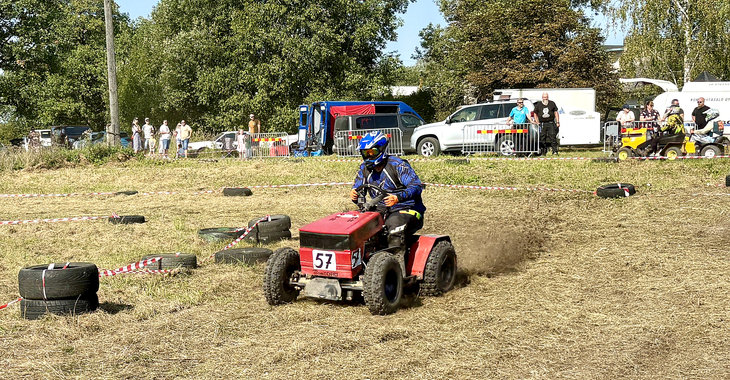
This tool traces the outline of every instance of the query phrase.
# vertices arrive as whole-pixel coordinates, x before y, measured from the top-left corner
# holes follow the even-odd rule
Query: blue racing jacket
[[[387,156],[385,162],[386,167],[380,172],[374,170],[370,171],[366,168],[365,163],[362,163],[352,188],[356,189],[365,183],[378,186],[391,192],[398,197],[398,202],[391,208],[391,212],[402,210],[415,210],[422,214],[425,213],[426,208],[422,201],[421,194],[424,186],[408,162],[396,156]],[[375,190],[369,190],[370,196],[374,198],[377,195]],[[380,201],[379,208],[385,209],[384,201]],[[397,179],[389,178],[397,174]]]

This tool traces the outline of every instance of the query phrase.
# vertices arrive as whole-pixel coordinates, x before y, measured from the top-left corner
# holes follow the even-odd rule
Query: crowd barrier
[[[473,124],[465,126],[463,132],[463,140],[462,153],[467,154],[492,153],[498,153],[502,155],[508,156],[520,153],[538,153],[540,149],[539,132],[539,126],[527,123],[525,124]]]
[[[388,148],[388,153],[392,155],[401,156],[404,154],[403,146],[402,131],[397,128],[387,128],[383,129],[366,129],[339,131],[335,133],[333,152],[339,156],[360,156],[358,146],[361,139],[367,134],[372,131],[379,131],[386,135],[389,141]]]

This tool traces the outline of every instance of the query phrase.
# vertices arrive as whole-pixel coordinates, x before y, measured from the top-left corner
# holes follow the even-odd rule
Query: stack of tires
[[[96,310],[99,304],[97,294],[99,287],[99,274],[97,266],[91,263],[54,263],[56,264],[31,266],[21,269],[18,276],[19,291],[22,298],[20,303],[21,317],[27,319],[34,320],[42,318],[45,314],[74,315],[90,312]]]
[[[291,226],[291,218],[287,215],[271,215],[269,219],[259,222],[257,226],[248,234],[254,236],[250,238],[256,242],[265,243],[270,243],[285,239],[290,239],[292,235],[290,230]],[[247,227],[253,227],[259,220],[259,218],[250,220]]]

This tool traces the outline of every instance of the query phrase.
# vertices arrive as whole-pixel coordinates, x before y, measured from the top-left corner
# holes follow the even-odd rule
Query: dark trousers
[[[414,233],[423,227],[423,215],[411,210],[401,210],[392,213],[386,217],[385,222],[386,231],[388,232],[388,247],[401,247],[405,253],[405,244]]]
[[[685,135],[680,133],[681,134],[673,134],[660,137],[656,136],[651,140],[649,140],[651,144],[652,148],[650,153],[653,152],[658,152],[658,145],[660,144],[665,145],[669,143],[677,142],[681,142],[685,140]]]
[[[549,146],[552,150],[554,154],[558,152],[558,138],[557,138],[559,130],[555,122],[542,122],[542,128],[540,134],[540,139],[541,151],[546,154]]]

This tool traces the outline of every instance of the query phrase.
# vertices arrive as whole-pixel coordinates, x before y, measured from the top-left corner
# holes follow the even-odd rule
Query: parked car
[[[442,152],[461,152],[465,141],[464,130],[466,126],[479,124],[486,125],[492,124],[497,125],[506,125],[511,110],[517,105],[515,100],[509,100],[463,106],[443,121],[419,126],[414,130],[410,140],[410,148],[425,157],[438,155]],[[490,151],[497,152],[508,155],[514,153],[514,141],[511,141],[512,146],[505,144],[504,150],[499,146],[507,136],[499,137],[499,133],[486,134],[486,143],[491,144]],[[532,102],[524,99],[525,107],[530,111],[534,109]],[[529,136],[537,135],[538,131],[532,126],[529,130]]]
[[[237,149],[237,138],[236,140],[237,131],[227,131],[219,134],[214,140],[210,141],[204,141],[192,142],[188,144],[188,152],[196,155],[202,153],[206,150],[218,150],[223,149],[225,139],[229,137],[232,141],[232,149]]]
[[[73,149],[78,149],[92,145],[101,144],[105,142],[105,138],[106,132],[102,131],[100,132],[93,132],[84,134],[72,144]],[[124,131],[120,131],[121,145],[124,148],[128,147],[130,143],[129,135]]]
[[[66,146],[70,148],[73,147],[73,143],[79,139],[86,131],[91,129],[87,126],[52,126],[51,129],[51,133],[54,138],[55,136],[55,141],[59,141],[61,135],[65,135],[66,142]]]
[[[335,121],[334,127],[335,133],[335,143],[333,149],[335,153],[340,154],[347,153],[352,154],[356,153],[357,147],[357,142],[344,141],[341,136],[338,141],[337,132],[379,129],[399,129],[402,133],[402,141],[394,141],[401,146],[388,145],[391,152],[396,152],[402,148],[407,153],[416,151],[410,145],[410,140],[413,133],[416,128],[424,124],[423,120],[411,114],[402,114],[392,113],[390,114],[351,115],[339,116]]]

